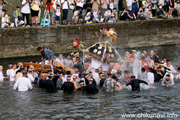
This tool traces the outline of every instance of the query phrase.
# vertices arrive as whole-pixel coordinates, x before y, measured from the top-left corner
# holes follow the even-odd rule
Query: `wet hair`
[[[133,76],[132,74],[131,78],[135,78],[134,74]]]
[[[71,57],[71,54],[66,55],[69,56]]]
[[[165,56],[161,58],[163,59],[168,59],[165,57]]]
[[[58,67],[58,69],[64,69],[62,67]]]
[[[157,60],[153,61],[156,63],[161,63]]]
[[[124,74],[128,74],[130,72],[126,70],[125,69]]]
[[[58,70],[56,68],[54,71],[54,74],[58,74]]]
[[[161,67],[157,67],[157,69],[161,69]]]
[[[113,79],[117,81],[118,81],[118,80],[117,76],[113,75],[112,78]]]
[[[113,74],[109,73],[107,75],[108,77],[112,77],[110,76]]]
[[[144,72],[145,72],[145,68],[141,68],[141,71]]]
[[[167,59],[167,63],[172,61],[168,60]]]
[[[71,71],[67,71],[66,74],[69,75],[71,74]]]
[[[43,48],[41,47],[37,47],[37,51],[41,50]]]

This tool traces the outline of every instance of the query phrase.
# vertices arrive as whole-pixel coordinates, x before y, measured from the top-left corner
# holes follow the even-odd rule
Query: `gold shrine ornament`
[[[92,52],[97,53],[97,49],[93,49],[95,50]]]
[[[114,58],[114,54],[111,54],[111,57]]]
[[[101,51],[98,51],[98,55],[102,54],[101,53]]]

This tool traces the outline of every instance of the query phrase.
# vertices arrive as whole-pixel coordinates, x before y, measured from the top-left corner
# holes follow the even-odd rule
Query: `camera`
[[[47,0],[47,3],[51,3],[51,0]]]

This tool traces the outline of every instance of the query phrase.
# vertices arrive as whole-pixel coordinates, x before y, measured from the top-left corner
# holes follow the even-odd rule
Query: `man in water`
[[[15,81],[15,79],[17,68],[16,64],[14,64],[12,68],[9,73],[10,73],[10,81]]]
[[[111,92],[115,91],[116,85],[116,80],[112,79],[111,75],[112,76],[109,72],[107,75],[108,77],[104,82],[104,83],[103,87],[106,92]],[[120,86],[119,85],[119,87],[120,87]]]
[[[72,93],[74,90],[74,85],[71,81],[71,76],[67,76],[67,82],[64,82],[61,88],[62,89],[64,93]]]
[[[166,87],[173,86],[174,85],[174,81],[168,73],[163,80],[162,83],[162,85]]]
[[[102,88],[104,84],[104,81],[107,79],[105,78],[103,73],[99,73],[100,79],[101,79],[100,82],[99,87]]]
[[[94,83],[93,85],[93,79],[91,78],[87,81],[89,81],[89,84],[88,84],[84,87],[83,92],[90,93],[97,93],[98,91],[97,87]]]
[[[56,90],[56,89],[52,80],[53,80],[53,74],[49,74],[48,76],[49,80],[48,78],[45,82],[45,88],[47,92],[55,92]]]
[[[50,49],[43,47],[39,47],[38,46],[37,51],[39,51],[41,54],[42,68],[45,63],[45,60],[48,60],[51,65],[52,65],[54,59],[54,55],[53,51],[50,50]],[[51,66],[51,69],[53,69],[53,66]]]
[[[18,91],[27,91],[29,89],[33,89],[31,82],[27,77],[27,72],[23,72],[23,77],[18,78],[16,82],[13,87],[13,88],[15,91],[18,87]]]
[[[128,83],[124,85],[123,84],[123,88],[124,88],[129,85],[131,85],[132,89],[132,91],[140,92],[140,83],[143,83],[149,86],[150,88],[151,86],[151,85],[144,81],[143,80],[135,79],[135,77],[133,74],[131,77],[131,81]]]

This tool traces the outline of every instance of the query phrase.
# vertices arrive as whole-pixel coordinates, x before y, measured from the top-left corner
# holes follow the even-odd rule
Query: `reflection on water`
[[[55,93],[48,93],[41,89],[34,86],[34,90],[26,92],[20,92],[12,90],[13,83],[6,81],[0,83],[0,101],[1,105],[0,110],[0,120],[8,120],[12,119],[16,120],[18,119],[22,120],[29,119],[44,119],[42,120],[51,119],[104,119],[123,119],[121,114],[126,113],[136,114],[143,113],[153,114],[154,113],[171,113],[180,114],[180,98],[179,94],[180,88],[180,81],[176,80],[174,88],[165,88],[159,85],[160,84],[155,85],[153,89],[143,90],[139,93],[133,93],[126,89],[119,92],[111,93],[106,93],[101,91],[97,94],[93,95],[89,95],[78,92],[71,94],[63,94],[62,91]],[[178,63],[179,58],[175,52],[180,50],[178,46],[165,46],[163,47],[158,47],[159,55],[161,57],[166,56],[175,62],[174,63]],[[38,61],[40,57],[27,57],[29,58],[7,59],[1,59],[0,62],[3,66],[7,66],[9,62],[10,63],[14,63],[18,61],[30,61],[28,60]],[[123,50],[119,49],[122,56],[125,51],[130,49]],[[140,48],[141,51],[144,48]],[[153,48],[148,48],[149,50]]]

